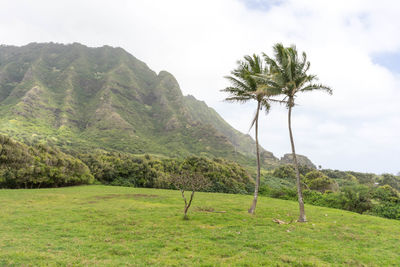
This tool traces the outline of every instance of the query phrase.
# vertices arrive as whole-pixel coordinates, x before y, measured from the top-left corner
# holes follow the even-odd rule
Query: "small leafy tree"
[[[184,219],[187,220],[188,218],[187,213],[192,203],[195,192],[198,191],[207,189],[211,184],[211,182],[199,172],[192,172],[185,170],[183,170],[179,173],[171,176],[171,182],[175,187],[181,191],[182,197],[184,201]],[[189,200],[188,201],[185,195],[185,191],[191,191]]]

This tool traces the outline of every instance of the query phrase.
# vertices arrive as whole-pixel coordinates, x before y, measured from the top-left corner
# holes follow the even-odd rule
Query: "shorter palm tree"
[[[264,65],[259,56],[253,54],[253,56],[245,56],[243,61],[237,61],[238,67],[231,72],[232,76],[227,76],[224,78],[228,79],[231,84],[232,85],[220,91],[226,92],[231,95],[224,100],[231,102],[245,103],[251,100],[255,100],[257,103],[257,108],[251,123],[250,129],[255,126],[256,155],[257,159],[257,174],[254,195],[252,204],[248,212],[254,214],[258,198],[258,194],[260,183],[260,170],[261,166],[260,161],[260,155],[258,137],[258,125],[259,111],[265,108],[266,114],[270,109],[270,99],[269,97],[273,95],[273,91],[268,89],[270,88],[265,85],[260,85],[257,81],[256,75],[266,74],[268,70]]]

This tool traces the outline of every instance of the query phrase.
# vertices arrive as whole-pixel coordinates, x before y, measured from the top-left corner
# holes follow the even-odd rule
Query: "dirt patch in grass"
[[[200,212],[207,212],[222,213],[226,213],[226,211],[217,211],[213,209],[215,208],[209,207],[197,207],[196,206],[195,211]]]
[[[214,212],[214,208],[210,207],[195,207],[195,209],[194,207],[195,211],[202,212]]]
[[[155,198],[159,197],[158,195],[142,194],[108,194],[106,195],[102,195],[94,196],[93,198],[101,200],[102,199],[122,198]]]
[[[158,198],[161,196],[149,194],[107,194],[105,195],[99,195],[91,197],[91,199],[95,199],[87,202],[85,203],[92,204],[97,203],[101,200],[105,200],[119,198],[128,198],[126,199],[132,198],[136,199],[141,198]]]

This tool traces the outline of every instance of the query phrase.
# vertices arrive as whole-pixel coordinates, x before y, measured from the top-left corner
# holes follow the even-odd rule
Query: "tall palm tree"
[[[306,216],[304,206],[298,162],[296,155],[291,124],[291,119],[292,109],[295,105],[295,99],[298,93],[307,92],[317,90],[322,90],[326,91],[330,94],[332,94],[332,90],[327,86],[315,83],[318,79],[316,75],[308,74],[307,73],[310,67],[310,63],[307,59],[306,53],[304,52],[299,56],[296,47],[293,45],[289,47],[285,47],[280,43],[278,43],[273,46],[274,58],[270,58],[265,54],[263,54],[265,60],[270,69],[271,77],[269,81],[270,86],[281,89],[281,93],[285,96],[284,100],[288,109],[288,125],[293,161],[296,173],[298,198],[300,214],[298,221],[301,222],[306,222]]]
[[[238,66],[231,72],[232,76],[227,76],[224,78],[228,79],[231,84],[232,85],[220,91],[226,92],[231,95],[224,100],[231,102],[235,102],[244,103],[254,99],[257,103],[257,108],[253,120],[252,120],[250,129],[255,126],[256,156],[257,158],[257,175],[253,201],[248,213],[254,214],[257,202],[260,183],[260,157],[258,137],[258,125],[259,111],[263,109],[268,113],[270,106],[269,96],[273,95],[273,91],[269,90],[268,86],[262,85],[259,84],[255,76],[259,74],[266,74],[268,70],[259,56],[253,54],[253,56],[245,56],[243,60],[237,62]]]

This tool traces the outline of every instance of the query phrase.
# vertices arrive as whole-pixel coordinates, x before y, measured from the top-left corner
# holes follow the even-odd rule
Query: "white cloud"
[[[294,110],[294,128],[297,151],[310,157],[315,163],[332,168],[382,172],[386,171],[395,172],[399,171],[400,140],[399,75],[371,61],[372,53],[399,51],[400,5],[397,1],[375,1],[347,0],[329,2],[314,0],[272,1],[278,5],[263,5],[261,0],[253,6],[262,5],[262,10],[249,9],[244,2],[237,0],[202,1],[172,0],[94,1],[2,0],[0,12],[0,43],[22,45],[27,43],[48,41],[69,43],[77,41],[90,46],[100,46],[104,44],[122,47],[157,71],[165,69],[175,75],[184,93],[194,95],[216,109],[226,120],[243,132],[247,132],[254,105],[238,105],[223,103],[224,94],[218,91],[228,85],[222,77],[235,67],[235,62],[246,54],[265,52],[270,53],[272,45],[277,42],[288,44],[295,43],[299,49],[307,52],[312,65],[312,72],[317,74],[322,82],[334,88],[334,95],[330,96],[319,93],[311,93],[298,98],[299,105]],[[286,110],[282,107],[274,107],[270,115],[261,121],[261,143],[279,156],[290,150],[286,122]]]

